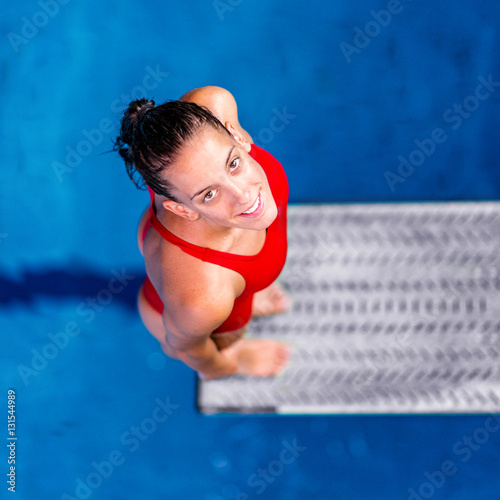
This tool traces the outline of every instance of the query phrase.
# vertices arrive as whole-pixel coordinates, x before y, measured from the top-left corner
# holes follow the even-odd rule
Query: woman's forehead
[[[212,161],[213,160],[218,161],[227,157],[227,151],[235,145],[234,139],[228,134],[210,127],[206,127],[188,141],[184,145],[174,163],[179,165],[186,164]]]
[[[221,131],[216,130],[211,127],[207,127],[185,143],[180,152],[168,170],[168,175],[173,182],[177,181],[180,189],[182,184],[188,184],[192,185],[195,179],[206,176],[204,174],[212,174],[223,168],[231,151],[237,144],[231,136]]]

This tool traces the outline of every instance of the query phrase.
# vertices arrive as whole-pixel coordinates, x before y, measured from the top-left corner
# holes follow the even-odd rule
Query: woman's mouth
[[[263,210],[263,205],[261,197],[261,196],[260,192],[256,200],[253,205],[244,212],[241,213],[240,216],[248,218],[254,218],[260,216]]]

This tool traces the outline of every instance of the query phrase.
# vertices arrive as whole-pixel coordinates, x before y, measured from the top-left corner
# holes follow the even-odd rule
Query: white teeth
[[[251,214],[256,211],[259,205],[259,204],[260,194],[253,206],[248,210],[242,213],[245,214]]]

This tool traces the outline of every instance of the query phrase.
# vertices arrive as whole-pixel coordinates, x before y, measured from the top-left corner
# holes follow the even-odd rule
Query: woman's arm
[[[237,359],[229,351],[219,350],[211,337],[212,332],[225,321],[231,312],[234,302],[234,295],[230,293],[225,293],[219,289],[217,291],[213,290],[186,302],[181,301],[177,306],[170,301],[163,314],[163,321],[166,332],[166,342],[175,354],[175,357],[199,373],[200,377],[207,380],[213,378],[227,376],[237,373],[238,367]]]
[[[237,104],[232,94],[228,91],[220,87],[212,86],[207,86],[191,90],[183,95],[180,100],[194,103],[207,108],[227,127],[228,122],[240,133],[245,140],[251,144],[253,143],[251,136],[240,125],[238,119]]]

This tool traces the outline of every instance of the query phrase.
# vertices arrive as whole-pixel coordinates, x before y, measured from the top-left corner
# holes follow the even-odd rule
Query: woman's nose
[[[233,192],[235,197],[239,203],[244,204],[249,202],[251,197],[250,189],[245,184],[239,183],[241,184],[234,184],[233,187]]]

